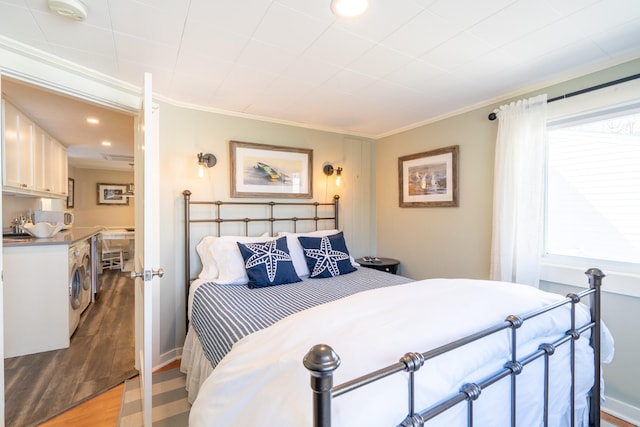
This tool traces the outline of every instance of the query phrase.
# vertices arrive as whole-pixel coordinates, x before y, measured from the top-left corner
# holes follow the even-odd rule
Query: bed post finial
[[[311,376],[311,388],[313,392],[314,422],[315,427],[331,427],[331,389],[333,385],[333,372],[340,366],[340,358],[329,345],[319,344],[311,348],[302,361],[304,365],[310,372]]]
[[[599,268],[590,268],[585,273],[589,279],[589,288],[594,291],[591,296],[591,319],[594,324],[593,330],[591,332],[590,343],[594,353],[594,384],[591,390],[590,397],[590,418],[589,422],[591,426],[600,427],[600,415],[601,371],[601,313],[600,309],[601,303],[601,291],[602,279],[606,276]]]

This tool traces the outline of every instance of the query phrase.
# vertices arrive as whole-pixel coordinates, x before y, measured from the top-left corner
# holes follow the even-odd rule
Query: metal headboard
[[[318,230],[318,222],[333,220],[335,229],[339,229],[339,196],[335,195],[332,202],[276,202],[272,201],[258,202],[224,201],[192,201],[190,198],[192,194],[190,190],[184,190],[184,229],[185,244],[184,248],[185,266],[185,301],[188,301],[189,286],[192,279],[190,274],[191,258],[191,225],[197,223],[211,223],[216,224],[216,235],[221,236],[221,223],[244,223],[244,234],[249,235],[249,223],[256,222],[268,223],[270,236],[274,236],[274,222],[289,222],[293,224],[293,232],[297,231],[298,221],[313,222],[315,230]],[[268,216],[256,218],[245,217],[241,218],[223,218],[223,206],[262,206],[268,208]],[[282,206],[309,207],[309,216],[302,217],[288,216],[275,216],[277,208]],[[207,218],[191,219],[191,205],[207,205],[215,207],[213,217]],[[318,216],[320,206],[332,206],[333,213],[327,216]]]

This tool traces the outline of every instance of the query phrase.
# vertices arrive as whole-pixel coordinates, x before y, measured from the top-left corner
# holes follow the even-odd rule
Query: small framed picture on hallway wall
[[[129,205],[129,197],[124,195],[127,189],[127,184],[117,184],[97,183],[97,205]]]
[[[75,182],[73,178],[68,178],[68,189],[66,207],[69,208],[74,208],[74,184]]]

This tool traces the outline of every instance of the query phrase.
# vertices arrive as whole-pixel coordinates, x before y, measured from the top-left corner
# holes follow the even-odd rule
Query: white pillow
[[[202,265],[202,269],[198,277],[199,279],[213,280],[217,278],[219,273],[215,259],[213,248],[214,242],[219,238],[212,236],[206,236],[196,245],[196,250],[200,258]]]
[[[336,229],[332,229],[330,230],[321,230],[303,233],[281,232],[278,233],[278,237],[286,236],[289,252],[292,259],[295,270],[299,277],[304,277],[309,276],[310,272],[306,262],[303,249],[298,239],[298,236],[313,237],[322,237],[336,234],[340,231]],[[360,265],[355,262],[352,256],[350,256],[351,264],[356,267]]]
[[[224,284],[234,284],[243,285],[248,283],[248,278],[242,256],[236,242],[245,243],[250,243],[263,242],[275,239],[268,236],[268,232],[260,236],[256,237],[236,236],[226,236],[216,237],[210,236],[203,238],[196,248],[203,262],[203,269],[198,278],[215,281],[215,283]]]

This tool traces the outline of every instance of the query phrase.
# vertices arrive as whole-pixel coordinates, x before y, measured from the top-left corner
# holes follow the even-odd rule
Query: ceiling
[[[50,13],[46,0],[0,0],[0,34],[139,87],[145,71],[153,72],[155,96],[214,111],[238,114],[367,137],[377,138],[417,126],[440,117],[640,57],[640,8],[636,0],[370,0],[370,9],[359,18],[338,19],[331,13],[328,0],[85,0],[89,17],[81,23]],[[61,140],[75,147],[76,142]]]

